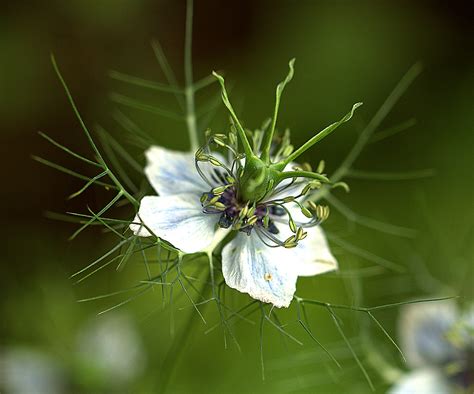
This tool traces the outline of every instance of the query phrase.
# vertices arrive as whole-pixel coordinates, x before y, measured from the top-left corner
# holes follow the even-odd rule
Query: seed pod
[[[239,216],[239,218],[243,218],[247,216],[248,210],[249,209],[247,205],[240,211]]]
[[[252,226],[257,222],[258,218],[258,217],[254,215],[255,216],[250,217],[247,222],[247,225]]]
[[[303,232],[300,237],[299,240],[303,240],[307,237],[308,233],[307,232]]]
[[[325,161],[323,160],[322,159],[319,163],[316,171],[319,173],[323,173],[323,172],[325,168]]]
[[[285,246],[283,247],[290,249],[288,248],[293,248],[297,246],[297,242],[295,236],[291,236],[286,240],[285,241],[283,246]]]
[[[251,207],[250,207],[248,211],[246,216],[248,217],[252,217],[254,214],[256,210],[257,209],[253,206]]]
[[[296,238],[298,241],[303,239],[306,238],[307,234],[308,233],[304,231],[302,227],[298,228],[298,229],[296,233]]]
[[[313,218],[313,215],[310,210],[306,208],[303,206],[302,208],[301,206],[301,211],[306,217],[310,219]]]
[[[312,168],[310,164],[306,162],[302,164],[302,167],[304,171],[312,172]]]
[[[217,203],[214,203],[214,207],[220,211],[224,211],[226,208],[226,207],[223,203],[219,202],[215,202]]]
[[[295,222],[290,217],[289,224],[290,230],[294,233],[296,233],[297,229]]]
[[[195,156],[196,161],[205,162],[209,161],[209,156],[201,152],[197,152]]]
[[[321,222],[326,220],[329,216],[330,211],[328,206],[326,206],[318,205],[317,208],[316,213],[318,218]]]
[[[211,205],[215,205],[213,204],[217,203],[220,198],[220,196],[214,196],[209,202],[208,204]]]
[[[219,195],[223,194],[227,187],[228,186],[221,186],[217,187],[213,189],[212,188],[212,193],[215,195]]]
[[[237,138],[235,134],[231,132],[229,134],[229,141],[231,145],[235,146],[237,143]]]
[[[264,227],[267,228],[269,227],[270,218],[268,214],[265,217],[264,215],[263,221]]]
[[[218,160],[214,157],[213,156],[209,156],[209,162],[213,165],[217,167],[220,167],[222,165],[219,160]]]
[[[222,147],[225,147],[226,146],[225,142],[221,139],[217,137],[214,136],[213,138],[213,142],[218,145]]]
[[[302,197],[303,196],[307,195],[312,188],[311,184],[309,182],[303,189],[301,193]]]
[[[293,145],[289,145],[287,146],[286,146],[283,152],[283,156],[287,156],[291,155],[292,151],[293,153],[294,147]]]

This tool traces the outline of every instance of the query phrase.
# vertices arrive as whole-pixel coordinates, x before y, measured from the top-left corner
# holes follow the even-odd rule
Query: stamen
[[[297,185],[301,185],[302,190],[296,196],[288,195],[284,197],[259,203],[239,200],[239,183],[244,169],[241,163],[242,156],[234,154],[231,169],[224,163],[213,155],[210,147],[211,143],[223,148],[228,148],[230,152],[235,153],[233,148],[226,144],[224,136],[209,136],[207,144],[196,153],[196,167],[199,173],[212,189],[208,192],[202,194],[201,199],[204,214],[219,214],[218,226],[225,229],[231,228],[236,231],[242,232],[250,236],[254,230],[257,235],[264,244],[270,247],[279,247],[292,248],[297,246],[300,241],[306,238],[307,234],[303,229],[318,224],[327,217],[329,212],[327,207],[309,203],[309,208],[303,205],[302,200],[314,189],[321,187],[320,180],[302,181],[297,177],[292,178],[285,184],[273,189],[273,181],[269,187],[268,193],[275,195],[284,192]],[[299,222],[294,220],[291,213],[285,204],[296,204],[304,215],[310,220],[306,222]],[[280,240],[277,236],[280,232],[277,223],[288,225],[293,234],[287,240]],[[204,172],[200,167],[201,162],[206,162],[212,166],[211,170]],[[305,170],[312,170],[306,165],[302,165]],[[260,142],[258,138],[252,142]]]

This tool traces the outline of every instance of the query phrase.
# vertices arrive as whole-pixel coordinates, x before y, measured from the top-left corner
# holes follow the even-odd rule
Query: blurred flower
[[[159,196],[147,196],[142,199],[138,215],[131,227],[138,236],[151,236],[150,231],[186,253],[193,253],[212,249],[226,237],[231,229],[237,231],[237,235],[222,250],[222,271],[227,285],[262,301],[281,307],[288,307],[295,293],[297,276],[312,276],[337,269],[337,263],[330,251],[323,231],[317,225],[322,220],[301,205],[302,189],[309,190],[306,183],[287,180],[260,201],[250,203],[239,198],[235,166],[241,168],[242,160],[234,159],[232,168],[228,168],[225,159],[219,155],[207,156],[207,161],[216,164],[202,169],[196,164],[194,154],[171,151],[154,145],[146,153],[148,163],[145,172],[151,184]],[[325,211],[320,207],[314,206],[321,216]]]
[[[51,394],[73,392],[115,392],[119,389],[124,390],[134,382],[143,372],[145,365],[145,351],[131,317],[127,315],[110,313],[94,320],[81,327],[77,335],[77,346],[76,351],[68,352],[59,357],[50,352],[40,351],[25,347],[13,347],[0,354],[0,392],[15,394]]]
[[[18,347],[5,350],[0,355],[0,391],[12,394],[23,394],[28,393],[49,394],[64,393],[66,385],[64,377],[64,372],[58,361],[49,355],[37,350],[31,349],[24,347]]]
[[[145,352],[139,335],[130,316],[122,314],[107,314],[94,319],[86,324],[78,334],[77,345],[77,356],[78,362],[87,374],[97,376],[101,382],[106,382],[108,386],[119,386],[133,381],[143,372],[145,365]]]
[[[438,303],[411,304],[404,307],[400,319],[400,333],[401,347],[404,352],[411,371],[403,376],[390,391],[391,394],[399,394],[414,393],[421,394],[471,392],[474,388],[474,307],[461,315],[455,302]]]

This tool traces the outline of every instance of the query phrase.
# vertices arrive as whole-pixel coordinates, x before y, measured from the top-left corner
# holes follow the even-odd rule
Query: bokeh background
[[[288,59],[296,57],[296,73],[283,98],[279,125],[291,128],[296,145],[345,113],[356,100],[365,103],[355,118],[310,152],[305,159],[315,164],[324,157],[329,172],[338,166],[363,127],[411,65],[421,60],[425,69],[382,125],[382,130],[415,117],[415,126],[391,138],[369,145],[355,165],[358,170],[405,171],[433,168],[436,174],[430,178],[402,181],[350,180],[351,194],[338,193],[338,198],[358,214],[418,230],[415,237],[405,239],[354,224],[335,210],[325,228],[345,243],[331,244],[340,262],[343,274],[299,281],[298,293],[323,301],[372,306],[411,299],[456,294],[472,300],[473,214],[472,204],[473,90],[472,3],[468,1],[276,1],[195,1],[194,70],[197,79],[216,69],[224,71],[232,90],[231,95],[248,127],[258,127],[272,112],[275,85],[286,74]],[[160,292],[153,292],[99,318],[96,313],[123,300],[119,298],[77,304],[77,300],[131,286],[144,269],[138,264],[118,274],[113,267],[76,286],[69,276],[109,249],[113,239],[95,228],[84,233],[71,243],[67,239],[77,226],[45,217],[45,212],[86,212],[88,206],[97,210],[109,195],[96,189],[70,201],[65,198],[84,183],[31,160],[33,154],[86,174],[88,168],[47,143],[36,132],[40,130],[82,154],[91,152],[53,71],[48,54],[53,51],[87,124],[101,124],[143,164],[142,149],[130,143],[111,115],[117,107],[147,132],[155,142],[177,150],[188,148],[185,124],[121,106],[110,100],[109,93],[118,92],[170,110],[178,109],[172,96],[125,85],[108,77],[110,68],[157,81],[165,81],[150,47],[151,38],[159,39],[180,82],[182,75],[185,3],[181,1],[117,0],[28,1],[3,2],[0,14],[0,76],[2,203],[2,248],[0,349],[3,380],[7,390],[21,383],[24,390],[40,391],[41,384],[62,387],[63,392],[156,392],[162,364],[174,338],[170,334],[170,310],[161,308]],[[230,343],[225,350],[221,329],[205,335],[204,331],[219,320],[214,306],[204,310],[208,324],[197,323],[170,379],[169,392],[368,392],[368,385],[325,310],[314,308],[309,311],[314,333],[338,358],[343,367],[340,371],[295,323],[295,311],[281,314],[290,331],[304,342],[304,347],[283,339],[277,331],[267,327],[264,338],[265,381],[261,375],[259,326],[243,323],[235,328],[242,352]],[[368,358],[360,330],[372,333],[377,350],[391,363],[403,368],[394,348],[356,312],[341,313],[345,331],[380,391],[387,387]],[[172,308],[177,333],[191,310],[185,297]],[[387,331],[396,337],[396,308],[377,314]],[[376,255],[403,266],[402,273],[378,268]],[[227,121],[222,109],[212,124],[215,131],[224,131]],[[203,105],[218,91],[215,85],[197,101]]]

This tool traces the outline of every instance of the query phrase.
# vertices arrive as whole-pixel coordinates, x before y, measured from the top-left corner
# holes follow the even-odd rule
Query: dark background
[[[357,213],[418,230],[415,239],[399,238],[351,224],[335,211],[326,228],[355,245],[406,267],[405,273],[384,272],[380,277],[309,280],[300,285],[307,294],[315,284],[315,299],[374,305],[417,297],[456,294],[472,297],[472,200],[473,93],[472,2],[427,1],[241,1],[237,2],[195,1],[194,68],[196,79],[223,69],[242,118],[249,127],[257,127],[272,112],[274,85],[284,77],[289,59],[296,56],[296,74],[282,101],[280,124],[291,128],[295,143],[302,143],[315,132],[342,116],[354,102],[365,101],[354,120],[311,151],[305,158],[314,164],[324,157],[329,171],[337,167],[360,131],[410,66],[421,60],[425,69],[382,125],[383,129],[415,117],[418,124],[399,135],[369,146],[354,167],[377,171],[405,171],[433,168],[436,175],[427,179],[403,181],[374,181],[350,180],[352,193],[338,196]],[[76,304],[75,300],[132,285],[130,277],[110,270],[76,287],[67,277],[107,250],[111,240],[93,229],[72,242],[67,241],[75,226],[46,218],[45,212],[86,211],[87,204],[95,210],[106,202],[107,194],[92,189],[74,201],[65,200],[84,183],[31,160],[35,154],[84,174],[89,170],[47,143],[36,132],[40,130],[73,149],[89,155],[87,143],[52,69],[49,56],[53,52],[87,124],[105,126],[142,163],[142,148],[130,145],[111,115],[117,105],[109,100],[109,92],[123,92],[150,104],[176,110],[174,97],[129,87],[107,77],[108,70],[115,69],[146,78],[165,81],[150,47],[151,38],[158,38],[181,82],[185,5],[181,1],[107,0],[98,1],[20,1],[3,3],[0,15],[0,86],[3,229],[1,345],[6,349],[25,347],[47,352],[64,361],[72,357],[70,347],[81,324],[111,303]],[[261,381],[258,328],[243,326],[238,334],[244,351],[224,350],[220,331],[204,336],[202,326],[193,336],[192,346],[185,354],[171,383],[175,391],[220,392],[315,391],[364,392],[368,387],[348,356],[337,389],[317,359],[321,355],[305,336],[305,348],[290,345],[291,353],[284,350],[277,332],[269,331],[266,338],[267,381]],[[147,368],[131,385],[132,391],[152,391],[157,370],[170,343],[167,312],[146,315],[156,309],[156,297],[151,296],[128,305],[123,313],[133,316],[146,349]],[[176,149],[187,149],[185,124],[120,107],[160,145]],[[324,312],[313,312],[322,342],[337,345],[337,334]],[[333,244],[343,270],[364,265],[365,259]],[[396,310],[381,315],[385,327],[394,334]],[[223,110],[213,125],[216,132],[226,126]],[[359,324],[357,318],[348,313],[348,331]],[[186,312],[177,310],[177,325]],[[209,311],[209,319],[215,322],[215,311]]]

